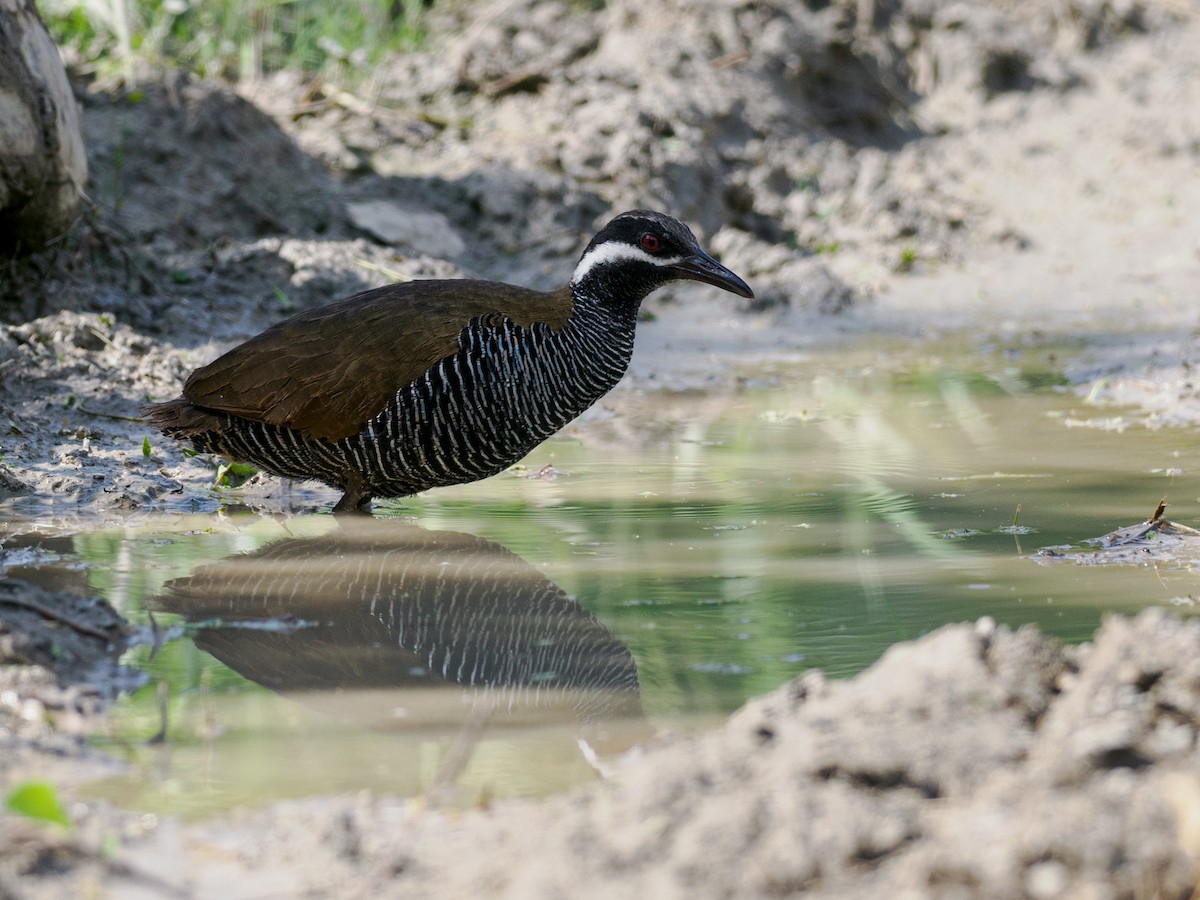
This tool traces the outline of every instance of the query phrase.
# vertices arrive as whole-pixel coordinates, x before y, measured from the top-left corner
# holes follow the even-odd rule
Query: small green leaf
[[[253,465],[237,462],[223,462],[218,466],[214,482],[214,486],[225,487],[238,487],[249,477],[257,473],[257,469]]]
[[[66,827],[70,826],[70,821],[54,787],[48,783],[39,781],[29,781],[18,785],[9,793],[6,803],[8,809],[13,812],[40,821],[53,823]]]
[[[291,299],[280,287],[277,286],[272,289],[282,311],[289,312],[295,309],[294,303]]]
[[[142,455],[146,458],[150,458],[152,450],[148,436],[145,436],[143,440],[142,449]]]
[[[182,270],[171,270],[169,274],[172,281],[177,284],[186,284],[192,282],[192,275],[188,271]]]

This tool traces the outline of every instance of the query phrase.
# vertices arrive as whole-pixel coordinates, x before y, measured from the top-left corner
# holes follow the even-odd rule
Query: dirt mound
[[[0,575],[0,604],[4,616],[0,623],[0,666],[10,673],[12,666],[39,667],[54,674],[60,687],[69,691],[86,713],[87,700],[91,698],[94,711],[99,709],[101,699],[111,700],[119,689],[138,687],[147,680],[147,675],[119,667],[118,658],[127,647],[131,629],[106,600],[69,590],[53,591],[23,580]],[[64,695],[21,689],[20,694],[27,698],[37,696],[43,705],[65,706]]]
[[[393,118],[418,123],[407,129],[381,127],[335,155],[400,182],[433,174],[458,183],[491,171],[485,192],[437,201],[461,228],[471,229],[480,212],[497,230],[485,236],[503,242],[504,233],[530,235],[535,245],[559,231],[585,231],[605,209],[647,205],[674,211],[709,236],[721,228],[743,235],[715,238],[727,250],[727,262],[791,301],[797,261],[818,252],[856,251],[895,268],[956,257],[984,214],[959,200],[938,163],[929,160],[920,138],[960,126],[963,114],[1001,94],[1047,85],[1064,91],[1080,83],[1071,54],[1170,19],[1169,10],[1157,4],[1083,4],[1031,10],[1002,3],[942,7],[924,2],[802,4],[670,3],[650,7],[621,0],[591,13],[560,3],[503,0],[471,10],[470,19],[443,26],[434,50],[397,60],[378,74],[377,104]],[[318,118],[295,123],[300,142],[320,153],[320,142],[305,138],[310,129],[323,132]],[[512,195],[503,182],[520,183],[525,202],[491,204],[492,194]],[[980,236],[989,241],[1006,230],[991,227]]]
[[[814,255],[849,257],[838,278],[869,264],[893,270],[960,257],[967,242],[1007,240],[1019,230],[964,201],[923,139],[964,126],[995,96],[1046,86],[1065,91],[1081,84],[1077,55],[1142,29],[1160,28],[1179,13],[1166,3],[1016,5],[999,2],[941,7],[924,2],[741,5],[723,0],[648,8],[623,0],[594,11],[528,0],[500,0],[464,13],[440,14],[428,52],[395,57],[376,72],[368,101],[286,73],[243,91],[173,75],[120,97],[84,93],[93,211],[63,245],[11,268],[0,307],[9,322],[63,310],[117,312],[130,324],[157,330],[170,307],[188,306],[192,335],[208,335],[205,317],[252,332],[274,316],[279,292],[299,307],[388,280],[386,273],[423,254],[480,275],[545,287],[562,281],[594,226],[616,208],[660,207],[687,220],[762,290],[761,305],[814,306],[799,286],[814,272]],[[307,293],[288,258],[221,271],[250,244],[271,237],[339,245],[369,265]],[[347,214],[346,202],[390,202],[403,216],[442,216],[453,238],[434,248],[347,246],[349,238],[381,236]],[[169,323],[173,336],[189,338],[179,317]]]
[[[84,124],[92,174],[87,193],[95,205],[78,230],[59,247],[26,261],[6,287],[7,319],[23,319],[60,309],[117,310],[149,325],[168,300],[184,299],[205,254],[233,241],[249,240],[268,234],[308,236],[340,234],[345,219],[327,173],[318,163],[301,152],[271,119],[225,86],[171,76],[120,97],[85,94]]]
[[[753,896],[795,894],[825,897],[901,896],[906,889],[922,896],[1133,896],[1148,883],[1162,896],[1186,895],[1194,885],[1200,843],[1189,815],[1200,796],[1196,737],[1200,713],[1200,622],[1182,623],[1153,610],[1132,621],[1111,618],[1088,647],[1064,648],[1029,628],[1014,633],[988,624],[947,627],[917,642],[895,646],[869,671],[847,683],[831,683],[815,672],[743,708],[719,734],[662,748],[629,765],[608,788],[532,811],[527,827],[499,833],[486,815],[473,816],[458,826],[415,828],[407,870],[394,890],[466,895],[482,889],[503,897],[556,895]],[[448,866],[469,847],[487,862],[477,868]],[[382,823],[367,819],[358,833],[364,842]]]
[[[345,220],[331,188],[331,178],[320,165],[297,149],[271,118],[222,84],[191,81],[177,76],[120,99],[91,96],[89,105],[94,112],[107,105],[104,115],[89,115],[88,139],[94,159],[114,176],[111,182],[98,185],[105,192],[98,198],[115,209],[115,223],[139,243],[158,240],[184,248],[204,245],[215,240],[253,239],[268,234],[337,236]]]
[[[603,786],[548,803],[505,802],[488,811],[442,814],[395,800],[365,797],[288,803],[209,824],[164,823],[133,831],[123,814],[92,805],[83,819],[74,864],[20,873],[23,896],[49,896],[86,882],[116,892],[159,879],[204,897],[253,883],[261,893],[408,896],[580,897],[877,896],[968,897],[1143,896],[1189,896],[1195,885],[1200,848],[1197,725],[1200,721],[1200,622],[1183,622],[1151,610],[1133,620],[1110,618],[1091,644],[1067,649],[1032,629],[997,629],[990,622],[946,627],[918,641],[894,646],[875,666],[848,682],[830,682],[813,672],[744,707],[715,735],[677,740],[629,759]],[[89,846],[111,830],[127,835],[114,862],[104,862]]]

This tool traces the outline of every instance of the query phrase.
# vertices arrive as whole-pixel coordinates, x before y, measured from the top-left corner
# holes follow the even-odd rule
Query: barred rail
[[[385,286],[307,311],[274,325],[191,374],[180,398],[145,407],[146,419],[172,437],[192,441],[197,450],[223,454],[279,476],[319,480],[344,490],[334,512],[369,511],[371,498],[407,496],[431,488],[479,480],[504,470],[593,404],[619,382],[631,358],[639,305],[653,290],[679,278],[703,282],[748,298],[754,293],[741,278],[701,250],[688,226],[664,214],[633,209],[614,218],[589,242],[567,286],[550,292],[470,279],[438,279]]]
[[[636,318],[632,311],[611,312],[581,297],[567,325],[557,332],[539,323],[526,328],[498,316],[474,320],[461,334],[458,352],[435,365],[423,377],[398,391],[388,405],[355,435],[338,441],[306,437],[297,431],[228,415],[217,416],[225,427],[192,437],[196,449],[247,461],[272,474],[290,478],[331,480],[332,473],[344,473],[339,486],[346,490],[356,477],[362,490],[375,496],[406,496],[431,488],[479,480],[506,469],[597,401],[621,379],[632,355]]]

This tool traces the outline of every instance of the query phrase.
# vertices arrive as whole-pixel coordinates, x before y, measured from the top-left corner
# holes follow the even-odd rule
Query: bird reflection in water
[[[279,540],[251,553],[231,556],[168,583],[153,605],[193,622],[195,644],[247,678],[345,720],[375,728],[453,730],[486,720],[489,726],[573,724],[585,755],[622,748],[645,736],[636,664],[627,646],[553,582],[523,559],[491,541],[465,533],[426,530],[397,519],[344,519],[327,535]],[[641,724],[609,730],[609,725],[630,720]]]

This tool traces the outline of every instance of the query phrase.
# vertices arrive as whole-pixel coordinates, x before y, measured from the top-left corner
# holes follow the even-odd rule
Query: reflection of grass
[[[931,406],[924,402],[918,405],[897,404],[894,394],[874,396],[843,383],[822,379],[817,385],[821,406],[826,412],[820,425],[836,446],[840,468],[855,487],[847,493],[847,533],[857,534],[856,524],[874,516],[893,526],[915,553],[942,561],[959,555],[959,549],[935,536],[935,528],[920,517],[912,494],[894,487],[889,482],[906,480],[920,470],[924,456],[914,438],[920,436],[920,429],[911,428],[911,423],[893,424],[898,414],[915,415],[927,423],[935,416],[941,426],[952,426],[949,438],[970,447],[985,444],[992,438],[987,421],[963,385],[950,376],[937,385],[943,403]],[[870,549],[869,537],[853,548],[859,553]]]
[[[193,744],[213,739],[211,715],[207,708],[213,695],[236,693],[267,693],[267,689],[251,684],[189,641],[177,640],[166,644],[151,658],[150,648],[136,648],[123,660],[128,664],[143,668],[153,673],[155,680],[115,707],[109,717],[111,739],[137,743],[148,741],[162,726],[162,708],[164,700],[167,714],[167,739],[174,744]],[[166,697],[159,697],[160,684],[166,692]]]

